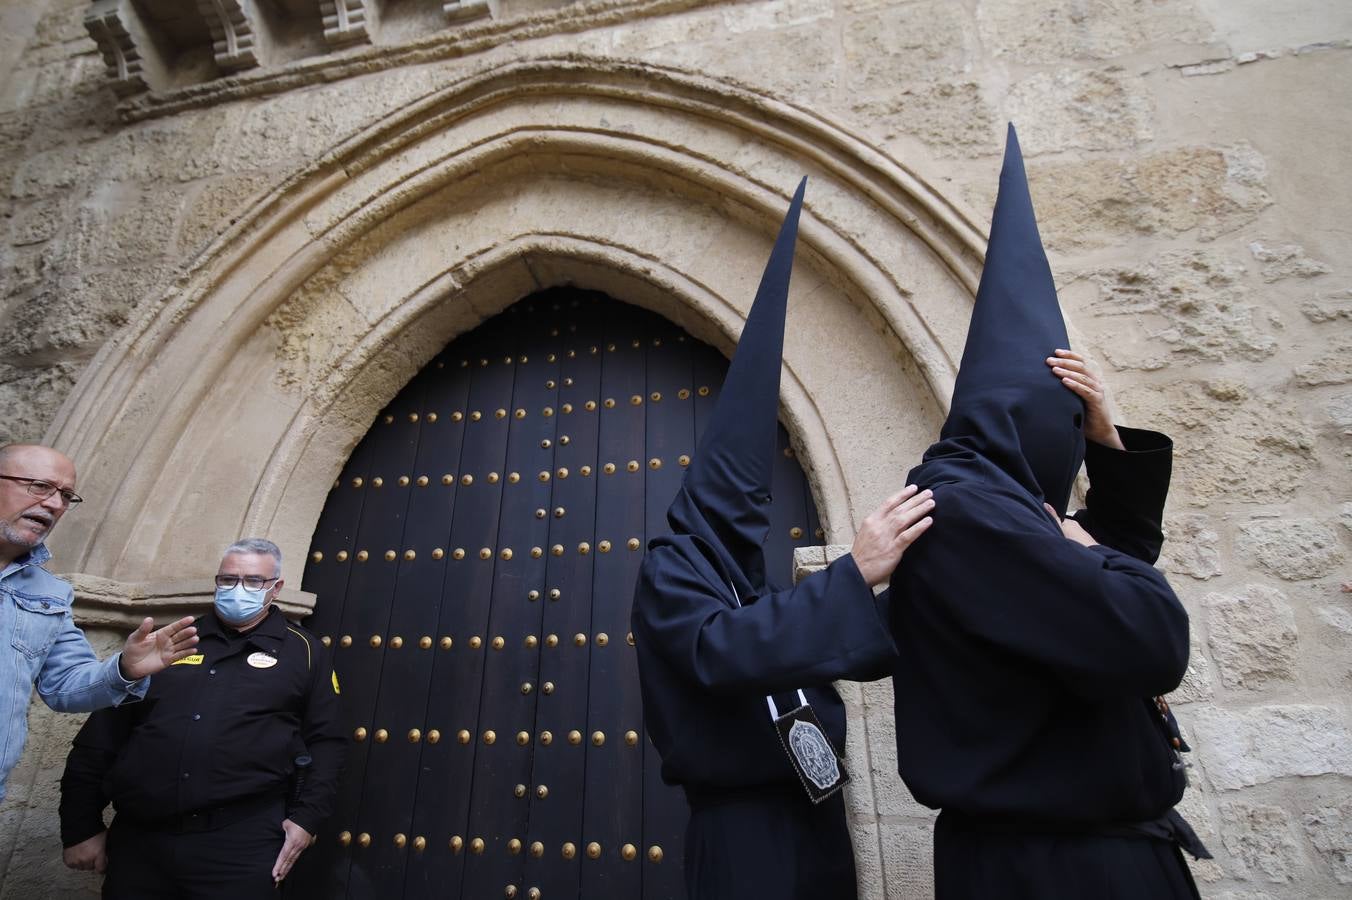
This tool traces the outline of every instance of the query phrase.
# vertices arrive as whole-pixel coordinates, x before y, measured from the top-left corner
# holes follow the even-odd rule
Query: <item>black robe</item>
[[[702,537],[685,534],[654,539],[642,563],[632,614],[647,731],[662,757],[662,779],[684,787],[692,811],[686,835],[685,870],[689,897],[703,899],[765,897],[825,900],[856,897],[854,861],[841,793],[813,806],[788,761],[773,725],[765,696],[772,693],[782,715],[798,705],[795,691],[801,687],[833,744],[843,754],[846,728],[844,705],[830,683],[837,678],[867,679],[885,676],[896,655],[887,624],[886,599],[875,599],[851,557],[844,557],[790,589],[737,599],[719,552]]]
[[[1100,544],[1089,549],[1066,538],[1035,495],[961,440],[939,442],[907,479],[935,491],[934,535],[909,549],[892,580],[892,627],[900,655],[894,670],[899,771],[918,802],[943,811],[935,828],[935,878],[938,897],[1080,897],[1147,898],[1196,897],[1196,890],[1176,844],[1141,835],[1134,823],[1156,820],[1155,832],[1183,794],[1187,778],[1173,744],[1177,726],[1151,699],[1177,687],[1185,671],[1189,649],[1187,614],[1162,574],[1152,567],[1162,543],[1161,520],[1171,467],[1171,443],[1164,435],[1121,428],[1125,452],[1090,443],[1085,454],[1092,487],[1078,520]]]

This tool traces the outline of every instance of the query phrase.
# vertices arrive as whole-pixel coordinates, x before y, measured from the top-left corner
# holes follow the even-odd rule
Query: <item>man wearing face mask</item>
[[[337,727],[339,685],[328,651],[315,636],[288,622],[273,604],[282,587],[280,550],[268,540],[244,539],[227,548],[217,573],[214,610],[195,621],[200,641],[195,652],[155,677],[144,703],[94,713],[76,737],[62,780],[61,820],[64,860],[69,867],[105,872],[104,898],[269,898],[332,810],[344,744]],[[104,829],[103,810],[110,801],[116,812],[111,828]]]

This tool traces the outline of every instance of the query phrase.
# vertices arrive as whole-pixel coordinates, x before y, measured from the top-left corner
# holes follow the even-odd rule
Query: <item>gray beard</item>
[[[42,537],[34,538],[28,532],[21,533],[12,526],[8,521],[0,520],[0,538],[8,543],[26,548],[31,550],[42,542]]]

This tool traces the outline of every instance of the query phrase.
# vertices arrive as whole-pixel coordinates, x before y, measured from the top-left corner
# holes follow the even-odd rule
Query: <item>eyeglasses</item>
[[[73,507],[83,502],[83,498],[72,490],[63,488],[53,483],[43,480],[17,476],[0,475],[0,479],[13,481],[24,485],[28,494],[36,498],[45,500],[58,493],[66,507]]]
[[[242,582],[246,590],[252,592],[257,592],[270,589],[281,577],[264,578],[260,576],[248,575],[242,576],[231,574],[218,574],[215,578],[215,584],[219,589],[231,590]]]

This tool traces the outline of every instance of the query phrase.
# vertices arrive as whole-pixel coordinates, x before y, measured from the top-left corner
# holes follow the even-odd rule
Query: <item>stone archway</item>
[[[285,182],[197,258],[168,295],[145,302],[139,319],[100,352],[49,432],[57,444],[92,462],[81,480],[99,505],[60,535],[70,568],[119,581],[194,575],[221,545],[242,532],[268,532],[295,558],[306,547],[328,486],[374,414],[441,346],[527,293],[561,284],[616,293],[656,311],[728,353],[733,344],[787,197],[801,173],[811,177],[790,306],[782,410],[817,496],[828,535],[842,536],[928,442],[942,416],[979,269],[981,235],[916,175],[830,122],[761,94],[702,76],[642,65],[568,58],[510,64],[467,79],[369,127]]]

